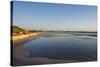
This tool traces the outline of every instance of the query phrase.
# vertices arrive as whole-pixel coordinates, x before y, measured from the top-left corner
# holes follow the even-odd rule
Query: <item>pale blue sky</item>
[[[13,3],[13,25],[16,25],[23,28],[30,29],[34,29],[49,30],[59,30],[74,31],[95,31],[97,30],[96,26],[97,28],[97,7],[95,6],[78,5],[64,4],[55,4],[45,3],[31,2],[15,1]]]

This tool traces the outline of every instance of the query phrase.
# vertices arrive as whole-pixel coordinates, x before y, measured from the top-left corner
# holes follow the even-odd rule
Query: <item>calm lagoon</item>
[[[63,34],[59,33],[44,33],[46,34],[42,34],[38,39],[34,40],[34,39],[29,42],[28,42],[21,46],[23,47],[29,52],[29,56],[27,57],[32,58],[39,57],[52,59],[65,60],[70,60],[83,61],[96,60],[97,58],[97,37],[91,36],[81,35],[77,35],[62,33]],[[91,34],[90,32],[89,34]]]

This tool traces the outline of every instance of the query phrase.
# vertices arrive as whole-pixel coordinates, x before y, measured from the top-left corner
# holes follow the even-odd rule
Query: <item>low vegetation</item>
[[[25,34],[27,34],[37,32],[42,32],[42,30],[26,30],[17,26],[11,26],[12,34],[10,35],[15,36]]]

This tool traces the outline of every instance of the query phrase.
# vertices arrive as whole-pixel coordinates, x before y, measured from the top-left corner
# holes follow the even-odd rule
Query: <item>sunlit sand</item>
[[[12,36],[12,40],[15,41],[22,39],[23,39],[34,36],[38,35],[40,33],[32,33],[30,34],[25,34],[16,36]]]

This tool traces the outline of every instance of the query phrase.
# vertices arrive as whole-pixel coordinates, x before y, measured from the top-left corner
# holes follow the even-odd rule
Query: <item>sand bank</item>
[[[38,35],[40,33],[33,33],[29,34],[25,34],[16,36],[12,36],[12,41],[15,41],[23,39],[34,36]]]

